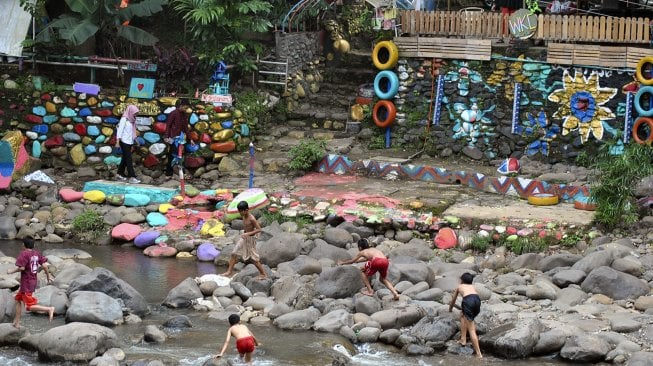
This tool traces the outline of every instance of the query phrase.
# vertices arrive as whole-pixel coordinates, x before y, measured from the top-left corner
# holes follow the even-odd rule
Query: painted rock
[[[494,226],[487,224],[483,224],[478,227],[482,230],[488,231],[492,231],[494,228]]]
[[[52,102],[56,104],[63,104],[64,102],[62,98],[58,96],[54,96],[54,98],[52,98]]]
[[[151,154],[147,154],[143,161],[143,166],[145,166],[147,168],[151,168],[157,166],[160,162],[160,161],[155,155]]]
[[[67,124],[71,123],[72,119],[68,117],[61,117],[63,118],[59,118],[58,122],[63,125],[67,125]]]
[[[458,244],[458,239],[456,233],[453,229],[445,227],[439,230],[434,239],[434,243],[437,248],[442,249],[449,249],[454,247]]]
[[[43,93],[40,98],[41,100],[48,101],[52,100],[52,96],[48,93]]]
[[[210,135],[206,133],[202,133],[200,137],[200,142],[207,144],[210,144],[212,140]]]
[[[533,234],[533,230],[529,228],[524,228],[520,230],[515,233],[519,236],[528,236],[532,234]]]
[[[87,135],[90,136],[94,137],[99,135],[100,133],[100,131],[98,127],[93,125],[87,127],[86,132]]]
[[[67,100],[67,104],[70,106],[74,107],[77,106],[77,98],[73,97],[69,97]]]
[[[35,115],[40,116],[45,116],[47,112],[44,106],[34,106],[32,109],[32,113]]]
[[[211,243],[202,243],[197,248],[197,257],[199,261],[212,261],[222,253]]]
[[[507,236],[505,240],[511,242],[517,240],[518,236],[517,234],[513,234],[508,236]]]
[[[84,163],[86,159],[86,155],[84,152],[83,145],[81,144],[76,144],[70,151],[70,158],[72,162],[75,166],[79,166]]]
[[[213,143],[210,145],[210,149],[214,152],[219,153],[226,153],[234,151],[236,147],[236,143],[233,141],[230,141],[226,142],[221,142]]]
[[[96,153],[97,151],[97,149],[95,145],[89,145],[91,144],[84,146],[84,153],[87,155],[92,155]]]
[[[86,119],[87,122],[91,124],[101,124],[102,122],[102,118],[98,116],[87,116]]]
[[[149,152],[154,155],[157,156],[162,154],[166,149],[166,144],[162,143],[156,143],[149,146]]]
[[[24,121],[35,124],[39,124],[43,123],[43,117],[31,114],[29,114],[24,116]]]
[[[501,234],[505,232],[506,231],[506,227],[504,226],[497,225],[494,229],[495,229],[497,233]]]
[[[47,134],[49,129],[47,125],[37,125],[32,127],[32,131],[37,133],[38,134]]]
[[[198,123],[194,126],[196,130],[200,132],[204,132],[208,130],[209,128],[209,124],[206,122],[203,121]]]
[[[103,191],[95,190],[89,190],[91,191],[84,192],[83,195],[83,199],[84,199],[93,203],[98,203],[96,204],[104,203],[106,198],[106,196]]]
[[[189,140],[196,142],[199,141],[199,135],[197,131],[191,131],[188,135]]]
[[[37,132],[31,131],[26,131],[25,134],[30,140],[34,140],[38,139],[39,135]]]
[[[105,123],[115,125],[119,123],[119,119],[111,116],[104,119],[104,121]]]
[[[214,219],[207,219],[203,224],[200,230],[200,234],[205,236],[220,237],[225,235],[224,229],[224,225],[221,221]]]
[[[114,155],[109,155],[103,159],[103,163],[106,165],[119,165],[121,160],[121,158]]]
[[[131,241],[135,239],[142,231],[140,226],[138,225],[126,223],[121,223],[113,228],[111,232],[111,237],[115,239],[126,241]]]
[[[63,201],[68,203],[70,202],[74,202],[79,201],[83,198],[84,194],[83,192],[79,192],[74,190],[70,188],[65,188],[65,187],[59,190],[59,195]]]
[[[150,246],[144,249],[143,254],[147,256],[154,257],[173,257],[178,253],[177,249],[162,244],[160,245],[156,245]]]
[[[104,100],[103,100],[100,105],[103,108],[112,108],[114,107],[114,103],[110,101]]]
[[[515,158],[506,158],[502,163],[496,171],[503,175],[515,174],[519,173],[521,168],[519,160]]]
[[[40,143],[36,141],[33,141],[32,146],[32,156],[36,158],[40,158],[42,151]]]
[[[161,134],[164,134],[166,130],[167,126],[166,123],[160,122],[158,122],[154,124],[153,128],[154,132]]]
[[[195,156],[188,156],[184,158],[184,165],[185,167],[195,169],[193,168],[198,168],[205,165],[205,159],[201,157]]]
[[[240,127],[240,134],[243,136],[249,136],[250,134],[250,130],[248,125],[246,124],[241,124]]]
[[[111,109],[96,109],[93,111],[95,115],[103,117],[109,117],[113,115],[113,113]]]
[[[262,189],[258,188],[252,188],[244,191],[238,194],[229,205],[227,209],[227,219],[233,219],[238,217],[239,215],[237,208],[238,203],[242,201],[247,201],[250,210],[253,210],[267,206],[269,204],[269,200],[266,194]]]
[[[56,115],[47,115],[43,117],[43,122],[47,124],[51,124],[58,121],[59,117]]]
[[[231,139],[234,135],[234,131],[231,129],[226,129],[213,134],[213,140],[217,142],[222,142]]]
[[[90,106],[95,106],[98,102],[98,100],[94,97],[90,97],[89,99],[88,97],[87,104]]]
[[[107,136],[111,136],[113,135],[114,129],[110,127],[102,127],[102,129],[101,130],[103,135]]]
[[[81,137],[76,133],[72,132],[67,132],[63,134],[63,137],[66,142],[79,142],[81,141]]]
[[[225,121],[220,122],[222,128],[227,129],[229,129],[233,128],[234,125],[233,121],[229,120],[225,120]]]
[[[192,125],[196,124],[199,120],[199,118],[197,114],[194,113],[193,112],[189,118],[189,122],[191,126]]]
[[[155,239],[155,244],[167,243],[167,242],[169,239],[170,238],[166,235],[162,235]]]
[[[160,135],[156,133],[152,132],[147,132],[143,134],[143,136],[144,140],[151,144],[158,142],[160,139]]]
[[[160,233],[157,231],[147,231],[139,234],[138,235],[134,240],[134,246],[135,246],[139,248],[145,248],[149,246],[154,245],[157,238],[160,237]]]
[[[509,227],[506,229],[506,233],[509,235],[517,234],[517,229],[513,227]]]
[[[221,113],[217,113],[216,116],[219,119],[227,119],[231,117],[231,113],[229,112],[219,112]]]
[[[167,213],[169,209],[173,208],[175,207],[171,204],[167,203],[163,203],[159,205],[158,211],[163,214],[165,214]]]
[[[147,215],[146,219],[149,225],[153,227],[164,226],[168,224],[168,221],[166,217],[162,214],[158,212],[151,212]]]
[[[92,111],[90,108],[86,107],[81,109],[80,110],[78,114],[81,117],[85,117],[90,116],[92,115]]]
[[[65,107],[61,110],[60,115],[63,117],[73,117],[77,115],[77,114],[74,110],[69,107]]]
[[[74,132],[81,136],[86,136],[87,132],[86,125],[77,123],[79,124],[77,124],[74,125]]]
[[[114,206],[122,206],[124,202],[124,195],[122,194],[111,194],[106,197],[106,202]]]
[[[167,119],[167,115],[165,114],[158,114],[156,118],[157,121],[161,122],[165,122]]]
[[[195,197],[199,195],[200,193],[199,189],[191,185],[187,185],[185,188],[185,192],[188,197]]]
[[[455,216],[444,216],[443,219],[448,222],[455,225],[456,224],[459,222],[459,218]]]
[[[150,197],[144,194],[134,193],[127,193],[126,195],[125,193],[125,198],[124,205],[128,207],[143,207],[150,203]]]
[[[101,146],[98,151],[99,153],[104,154],[110,154],[112,153],[112,149],[111,146]],[[102,138],[105,136],[100,136],[96,139],[96,143],[101,143],[97,141],[99,138],[103,137]]]

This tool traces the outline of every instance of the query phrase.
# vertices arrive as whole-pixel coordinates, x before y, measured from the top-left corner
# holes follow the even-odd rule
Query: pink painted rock
[[[121,223],[113,228],[111,232],[112,238],[121,240],[126,241],[131,241],[135,239],[141,232],[141,227],[138,225],[126,223]]]
[[[533,232],[533,230],[529,228],[526,228],[519,230],[517,233],[518,236],[528,236],[532,234]]]
[[[203,261],[213,261],[216,257],[220,255],[221,252],[211,243],[204,243],[199,245],[197,249],[197,254],[198,260]]]
[[[143,254],[147,256],[154,257],[174,257],[177,253],[177,249],[173,247],[170,247],[164,244],[160,244],[156,245],[150,246],[144,249]]]
[[[517,234],[517,229],[513,227],[508,227],[506,230],[506,234],[508,235],[512,235]]]
[[[73,202],[80,201],[83,197],[83,192],[78,192],[70,188],[61,188],[59,192],[60,197],[61,197],[64,202]]]
[[[493,225],[483,224],[478,227],[482,230],[490,231],[494,230],[494,226]]]
[[[456,246],[458,241],[456,233],[453,229],[445,227],[439,230],[434,240],[436,247],[440,249],[448,249],[452,248]]]

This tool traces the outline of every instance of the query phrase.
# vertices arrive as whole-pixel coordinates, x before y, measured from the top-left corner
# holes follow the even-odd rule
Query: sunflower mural
[[[570,131],[578,131],[582,143],[587,142],[591,133],[596,140],[602,140],[604,131],[609,128],[604,121],[616,118],[615,114],[608,108],[603,106],[611,100],[617,93],[617,88],[600,87],[598,73],[592,72],[588,78],[577,70],[573,78],[566,69],[562,77],[563,87],[555,90],[548,96],[548,100],[560,105],[552,117],[562,119],[562,136],[568,135]]]

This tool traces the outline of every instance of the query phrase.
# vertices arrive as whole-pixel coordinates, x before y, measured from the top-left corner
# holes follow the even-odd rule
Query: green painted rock
[[[117,206],[122,206],[124,202],[124,195],[120,194],[111,194],[106,197],[106,202],[107,202],[112,205]]]
[[[457,224],[459,222],[459,218],[455,216],[444,216],[443,219],[448,222],[452,224]]]
[[[200,194],[200,192],[198,189],[191,185],[187,185],[185,188],[185,192],[188,197],[194,197]]]
[[[506,236],[506,241],[511,242],[517,240],[518,236],[517,234],[513,234],[511,235],[507,237]]]

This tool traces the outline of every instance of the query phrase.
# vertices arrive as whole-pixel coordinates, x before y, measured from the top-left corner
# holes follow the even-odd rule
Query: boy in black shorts
[[[456,289],[453,295],[449,308],[449,312],[451,312],[459,293],[462,297],[462,304],[461,308],[462,312],[460,317],[461,321],[461,338],[459,342],[462,346],[466,345],[466,338],[468,330],[477,358],[482,358],[482,356],[479,345],[474,318],[479,314],[480,310],[481,301],[474,286],[472,285],[473,277],[470,273],[464,273],[461,277],[461,283]]]

